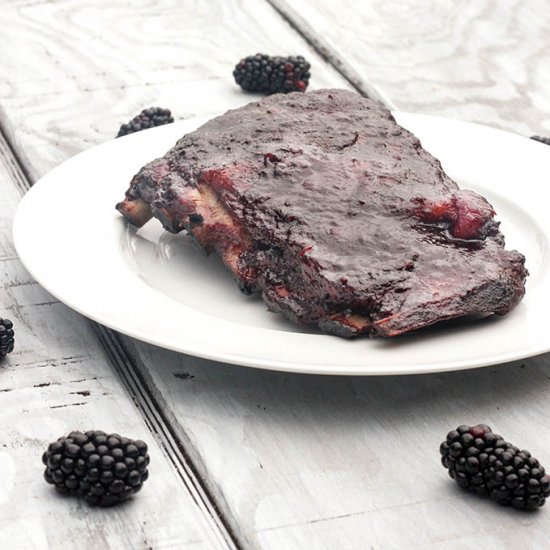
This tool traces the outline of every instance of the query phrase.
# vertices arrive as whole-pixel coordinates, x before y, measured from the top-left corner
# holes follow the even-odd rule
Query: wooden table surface
[[[125,0],[9,0],[0,9],[0,314],[13,320],[17,338],[15,351],[0,365],[0,548],[113,548],[410,549],[550,549],[549,511],[521,514],[456,490],[439,463],[438,446],[448,430],[459,424],[485,422],[550,465],[550,355],[510,364],[454,373],[395,377],[328,377],[285,374],[214,363],[151,346],[92,323],[54,299],[34,281],[19,262],[12,243],[11,224],[18,201],[35,180],[76,153],[113,138],[119,126],[145,107],[159,105],[171,108],[177,119],[215,115],[252,100],[234,85],[230,71],[240,58],[251,53],[302,54],[312,63],[311,88],[344,87],[380,99],[393,108],[479,122],[525,135],[550,133],[550,3],[546,0],[401,0],[395,3],[370,0]],[[41,455],[48,442],[71,430],[97,428],[146,439],[152,456],[150,481],[133,501],[112,509],[91,509],[78,500],[59,497],[42,480]],[[94,223],[93,213],[82,206],[83,223]]]

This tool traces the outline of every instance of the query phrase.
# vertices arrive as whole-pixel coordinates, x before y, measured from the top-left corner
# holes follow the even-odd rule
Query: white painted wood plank
[[[10,76],[0,83],[0,120],[28,174],[34,180],[63,160],[92,145],[113,137],[121,124],[149,105],[162,105],[170,107],[177,119],[202,114],[215,114],[250,101],[253,96],[242,93],[234,83],[231,73],[234,65],[243,56],[261,50],[271,53],[304,53],[313,64],[314,84],[318,87],[330,84],[345,85],[345,81],[340,78],[317,57],[308,48],[268,5],[255,1],[211,2],[130,2],[122,5],[105,2],[28,2],[19,0],[5,7],[0,14],[0,23],[5,30],[0,37],[0,64]],[[166,521],[158,522],[156,548],[165,543],[159,538],[163,532],[176,545],[185,545],[200,529],[189,529],[187,535],[171,532],[173,517],[182,506],[160,501],[158,508],[160,514],[166,508]],[[17,296],[19,307],[27,306],[28,316],[36,317],[39,307],[25,296]],[[178,528],[187,533],[187,520],[183,516]],[[83,321],[73,327],[72,334],[80,335]],[[34,396],[38,390],[31,384],[27,392]],[[61,374],[66,374],[67,365],[61,364]],[[171,481],[163,489],[163,494],[171,489]],[[56,304],[59,309],[67,316],[67,309]],[[80,347],[79,338],[75,338],[74,347]],[[89,335],[92,345],[97,347],[93,336]]]
[[[0,548],[74,548],[75,541],[84,549],[109,548],[226,548],[171,467],[107,360],[88,321],[53,298],[32,279],[17,259],[11,240],[11,222],[25,180],[0,135],[0,316],[13,319],[16,335],[15,351],[0,363]],[[143,439],[150,444],[151,476],[140,493],[128,504],[112,509],[87,509],[87,505],[72,498],[64,498],[43,481],[41,455],[51,441],[75,429],[101,429]]]
[[[327,66],[265,2],[254,0],[160,0],[131,1],[124,3],[101,1],[83,1],[31,2],[15,0],[1,10],[0,65],[9,77],[0,81],[0,113],[11,141],[18,144],[18,151],[33,180],[56,165],[86,148],[114,137],[120,126],[148,106],[158,105],[170,108],[176,120],[198,115],[215,115],[248,102],[254,97],[241,91],[233,81],[232,70],[241,57],[261,51],[272,54],[303,54],[312,64],[312,88],[332,86],[345,87],[347,82]]]
[[[549,544],[543,513],[532,515],[517,514],[457,491],[439,464],[438,447],[447,430],[463,422],[487,422],[518,444],[531,448],[545,464],[550,461],[544,442],[550,434],[546,424],[549,369],[547,356],[515,365],[447,375],[380,379],[311,377],[263,372],[217,364],[169,352],[124,338],[149,384],[223,511],[238,525],[240,538],[246,546],[268,548],[470,548],[480,545],[488,549],[521,547],[526,541],[532,548],[545,548]],[[38,84],[52,90],[50,97],[35,90],[27,98],[14,92],[14,84],[0,101],[21,155],[27,155],[28,171],[37,175],[75,151],[114,133],[109,119],[92,125],[97,107],[107,108],[113,96],[125,107],[131,96],[136,104],[125,119],[144,105],[140,102],[152,88],[137,83],[134,96],[116,95],[105,75],[94,91],[55,89],[58,84],[41,80]],[[273,44],[277,41],[289,49],[304,45],[275,20],[264,20],[265,12],[260,3],[232,2],[234,9],[224,13],[210,43],[219,45],[229,34],[237,36],[233,18],[257,18],[250,34],[239,37],[248,48],[236,57]],[[177,85],[158,80],[153,85],[156,96],[170,99],[183,109],[182,85],[190,94],[210,94],[207,108],[235,106],[249,98],[229,89],[230,80],[202,80],[204,66],[180,71]],[[212,24],[211,18],[194,19],[189,16],[188,25],[204,35]],[[326,71],[326,79],[313,81],[319,85],[339,85],[341,79]],[[162,27],[174,41],[178,30],[169,22]],[[121,56],[129,51],[128,38],[119,40]],[[156,44],[157,31],[148,30],[147,44]],[[23,82],[33,73],[28,66],[16,80]],[[93,79],[97,73],[76,75],[73,80]],[[93,33],[92,18],[87,20],[84,35]],[[227,55],[220,45],[211,56]],[[105,32],[107,44],[120,39]],[[138,79],[141,75],[139,66],[131,67]],[[82,97],[93,108],[83,110]],[[38,52],[37,61],[51,65]],[[25,17],[35,7],[25,5]],[[48,10],[70,5],[66,1]],[[174,108],[175,103],[154,101]],[[180,20],[173,9],[171,21]],[[103,5],[105,12],[118,8]]]
[[[446,116],[490,125],[528,135],[550,133],[550,75],[548,30],[550,26],[550,3],[546,0],[458,0],[440,0],[385,2],[374,0],[268,0],[313,36],[318,43],[332,51],[332,58],[342,62],[350,73],[368,84],[400,110]]]
[[[550,465],[548,418],[550,414],[550,357],[546,355],[510,365],[446,374],[398,377],[325,377],[273,373],[214,363],[149,346],[135,340],[131,343],[137,360],[143,361],[143,370],[171,415],[206,476],[240,520],[244,540],[263,548],[356,548],[395,549],[418,548],[470,548],[478,545],[489,550],[515,547],[546,548],[550,543],[546,510],[533,514],[522,514],[457,490],[440,463],[438,449],[447,432],[460,424],[487,423],[512,441],[531,450],[545,464]]]

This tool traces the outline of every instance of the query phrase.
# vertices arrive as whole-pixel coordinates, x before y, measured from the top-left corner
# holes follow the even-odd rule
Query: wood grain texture
[[[248,102],[255,96],[243,93],[233,80],[232,70],[241,57],[260,51],[271,53],[302,53],[311,60],[313,76],[312,87],[348,86],[347,82],[315,55],[303,40],[262,0],[222,0],[205,2],[197,0],[132,1],[123,3],[61,0],[56,2],[16,0],[3,7],[0,18],[3,29],[0,39],[0,65],[9,77],[0,81],[0,119],[32,179],[36,179],[56,165],[84,149],[115,136],[120,125],[148,106],[157,105],[171,108],[176,120],[195,115],[215,115]]]
[[[231,79],[233,65],[243,56],[261,50],[273,53],[300,52],[311,58],[317,86],[347,84],[314,55],[309,55],[307,46],[270,7],[260,2],[129,2],[123,5],[104,2],[38,2],[16,1],[1,11],[0,22],[7,31],[0,36],[0,63],[11,76],[0,83],[0,121],[17,156],[29,177],[34,180],[60,162],[80,151],[114,136],[119,126],[145,107],[157,104],[171,107],[176,119],[199,114],[212,115],[247,102],[254,97],[241,92]],[[209,531],[219,534],[224,526],[213,530],[210,503],[204,501],[204,495],[186,461],[185,450],[169,433],[160,433],[165,426],[147,397],[137,395],[140,383],[133,387],[131,367],[126,368],[124,358],[110,345],[111,361],[142,407],[153,407],[144,412],[147,425],[170,452],[175,474],[181,477],[203,518],[188,534],[185,515],[179,523],[173,515],[184,512],[182,504],[162,502],[155,507],[159,514],[166,509],[165,521],[158,521],[154,549],[166,544],[158,537],[164,532],[171,543],[182,548],[190,536],[199,532],[201,521],[210,517]],[[163,495],[172,485],[159,476],[158,483],[163,484]],[[29,315],[35,316],[36,304],[29,304]],[[111,333],[99,330],[103,340],[111,338]],[[123,392],[118,397],[132,407]],[[82,321],[72,331],[82,330]],[[86,334],[97,345],[88,328]],[[201,541],[207,548],[211,541]]]
[[[389,99],[391,105],[401,110],[445,116],[486,124],[528,135],[550,133],[550,77],[548,29],[550,25],[550,4],[545,0],[430,0],[426,1],[402,0],[391,2],[348,0],[333,2],[326,0],[268,0],[330,52],[335,61],[349,68],[352,74],[375,89],[378,96]]]
[[[77,539],[79,548],[163,548],[176,546],[183,548],[229,548],[194,498],[178,478],[176,472],[155,440],[109,364],[88,321],[56,300],[39,286],[20,264],[11,241],[12,218],[26,181],[0,133],[0,314],[13,320],[16,333],[16,348],[0,365],[0,548],[73,548]],[[91,509],[76,499],[61,497],[42,480],[41,455],[50,442],[74,429],[102,429],[143,439],[150,444],[152,476],[132,502],[113,510]]]
[[[196,506],[203,515],[203,520],[210,526],[211,535],[221,547],[235,550],[239,547],[231,528],[220,513],[216,503],[208,491],[203,480],[198,475],[178,435],[167,420],[163,405],[156,399],[124,349],[120,342],[121,337],[111,330],[97,323],[92,324],[109,357],[111,365],[118,374],[129,393],[131,398],[139,409],[147,426],[163,450],[166,457],[171,464]]]
[[[547,355],[504,366],[455,373],[396,377],[326,377],[274,373],[215,363],[149,346],[133,339],[131,349],[161,401],[190,452],[212,484],[212,489],[238,518],[243,538],[254,548],[366,548],[385,549],[434,548],[473,548],[479,545],[489,550],[524,547],[542,549],[550,545],[546,513],[520,514],[458,490],[440,464],[438,449],[447,432],[458,425],[484,422],[520,446],[528,448],[545,464],[550,464],[550,452],[545,442],[550,436],[547,419],[550,414],[550,361]]]
[[[518,514],[457,491],[439,463],[438,446],[447,431],[460,423],[486,422],[518,444],[529,448],[545,463],[550,463],[550,454],[544,442],[548,439],[550,366],[547,355],[512,365],[459,373],[413,377],[371,378],[302,376],[266,372],[219,364],[170,352],[123,337],[119,341],[140,370],[140,375],[220,507],[245,547],[273,549],[344,548],[404,549],[409,548],[547,548],[550,543],[544,513]],[[28,172],[36,177],[74,153],[114,135],[117,125],[151,102],[172,107],[180,118],[193,114],[214,114],[250,99],[233,87],[228,70],[237,58],[257,50],[308,52],[308,47],[261,2],[131,2],[123,6],[97,2],[29,2],[18,0],[0,14],[10,31],[0,39],[28,46],[29,54],[20,59],[0,46],[0,61],[14,76],[0,85],[0,115]],[[315,86],[349,85],[311,53]],[[480,107],[474,120],[500,125],[507,118],[507,102],[488,109]],[[354,4],[335,4],[334,26],[344,17],[352,23],[361,17]],[[444,71],[453,62],[441,63],[441,98],[458,93]],[[398,67],[389,69],[398,87],[424,102],[423,96],[406,87]],[[292,5],[313,25],[312,6],[300,2]],[[398,2],[411,13],[411,2]],[[377,3],[376,9],[398,9]]]

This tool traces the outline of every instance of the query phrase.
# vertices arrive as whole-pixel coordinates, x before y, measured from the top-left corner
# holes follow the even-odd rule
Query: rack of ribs
[[[271,311],[282,313],[293,322],[317,326],[321,331],[344,337],[363,335],[394,336],[448,319],[481,314],[505,314],[515,307],[524,295],[526,272],[522,253],[507,250],[493,209],[486,199],[472,191],[463,190],[445,174],[439,161],[426,151],[415,136],[397,124],[389,111],[378,103],[345,90],[320,90],[303,94],[274,95],[221,115],[181,138],[166,155],[145,165],[134,177],[118,209],[137,228],[155,216],[169,232],[187,231],[204,249],[218,253],[245,293],[259,293]]]

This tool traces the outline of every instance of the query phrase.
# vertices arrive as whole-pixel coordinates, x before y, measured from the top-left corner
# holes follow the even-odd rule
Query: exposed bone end
[[[216,247],[217,252],[220,254],[226,266],[229,268],[236,278],[239,284],[241,291],[247,294],[251,294],[256,290],[258,282],[258,275],[257,271],[254,267],[243,265],[241,261],[242,256],[246,250],[246,248],[240,244],[234,244],[236,245],[228,246]]]
[[[152,218],[153,214],[150,205],[141,199],[129,200],[131,199],[125,199],[116,205],[117,210],[136,227],[141,227]]]
[[[222,202],[214,190],[203,184],[193,189],[188,193],[188,200],[193,211],[186,216],[187,227],[198,243],[205,249],[213,248],[222,258],[225,264],[231,271],[239,282],[241,289],[247,293],[255,292],[258,281],[258,275],[255,268],[242,263],[241,259],[246,252],[253,249],[253,243],[251,238],[240,221],[236,219]]]
[[[366,316],[356,313],[337,313],[320,319],[318,322],[319,327],[325,332],[346,338],[350,338],[364,334],[367,334],[372,325],[371,321]]]
[[[152,211],[153,215],[159,220],[165,230],[176,234],[185,229],[188,218],[187,208],[185,204],[179,204],[178,207],[170,209],[159,207],[153,208]]]

